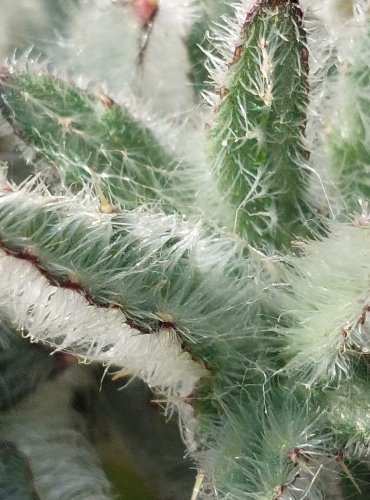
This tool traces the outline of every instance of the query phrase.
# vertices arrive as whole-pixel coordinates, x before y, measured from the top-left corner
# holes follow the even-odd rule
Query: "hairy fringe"
[[[331,231],[327,238],[317,241],[312,241],[303,246],[304,256],[288,259],[287,278],[287,285],[282,295],[282,305],[285,312],[282,319],[291,317],[294,326],[279,331],[287,340],[286,352],[290,358],[285,370],[296,370],[298,379],[306,384],[311,385],[320,380],[329,381],[350,375],[351,356],[359,357],[370,350],[370,340],[368,334],[369,282],[368,284],[369,242],[370,237],[367,213],[354,224],[334,222],[330,224]]]

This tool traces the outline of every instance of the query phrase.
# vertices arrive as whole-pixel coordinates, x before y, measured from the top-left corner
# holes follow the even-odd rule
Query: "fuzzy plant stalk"
[[[43,1],[33,3],[59,35],[42,40],[36,18],[28,28],[38,36],[19,37],[19,47],[0,66],[0,434],[0,497],[51,500],[115,497],[73,409],[66,376],[78,363],[103,365],[106,376],[127,383],[136,376],[146,382],[166,414],[178,417],[182,437],[197,470],[192,499],[309,500],[369,497],[370,407],[369,395],[370,309],[370,11],[368,0],[238,0],[233,4],[219,0],[140,0],[111,2],[107,0],[56,2],[58,21]]]

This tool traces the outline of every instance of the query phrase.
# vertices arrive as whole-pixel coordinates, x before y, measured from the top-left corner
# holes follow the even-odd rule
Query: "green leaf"
[[[61,177],[64,182],[76,191],[80,190],[87,181],[95,186],[98,195],[106,197],[114,203],[119,203],[126,208],[132,208],[142,204],[151,205],[155,203],[160,204],[163,209],[173,209],[173,203],[181,205],[178,192],[179,179],[177,174],[178,162],[169,155],[159,143],[145,123],[117,104],[104,94],[98,96],[81,90],[72,84],[40,71],[29,70],[17,71],[3,69],[4,74],[1,83],[1,103],[4,113],[17,135],[37,152],[36,161],[51,164]]]
[[[307,50],[305,44],[305,33],[302,27],[302,14],[297,4],[284,0],[263,0],[257,2],[248,14],[242,27],[239,44],[235,48],[234,56],[220,91],[220,103],[215,112],[214,124],[210,134],[213,142],[212,153],[215,173],[219,179],[220,190],[234,211],[235,230],[255,246],[274,245],[278,247],[289,244],[296,234],[302,234],[303,219],[309,212],[305,198],[305,177],[303,166],[307,158],[302,139],[305,127],[307,96]]]

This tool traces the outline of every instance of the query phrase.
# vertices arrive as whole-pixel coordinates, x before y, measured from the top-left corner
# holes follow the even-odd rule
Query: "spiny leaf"
[[[109,199],[127,208],[132,208],[142,204],[150,205],[156,202],[164,209],[172,207],[172,202],[182,204],[175,192],[179,181],[176,171],[178,164],[164,149],[143,122],[132,115],[128,110],[121,107],[104,94],[97,96],[80,90],[72,84],[42,72],[29,70],[15,71],[3,69],[1,88],[1,103],[5,115],[18,135],[36,150],[38,160],[47,161],[57,170],[67,185],[78,191],[87,180],[96,187],[97,193],[101,192]]]
[[[303,216],[309,213],[305,197],[305,178],[303,167],[307,154],[302,144],[307,98],[307,50],[305,44],[305,35],[302,25],[302,14],[297,3],[284,0],[259,0],[248,14],[242,27],[239,44],[236,46],[225,83],[220,87],[220,103],[216,111],[213,128],[210,133],[213,143],[214,170],[219,179],[220,189],[235,213],[235,230],[254,246],[263,247],[267,244],[279,247],[289,244],[295,234],[302,233]]]
[[[370,84],[369,50],[370,42],[370,19],[367,19],[365,26],[355,26],[356,32],[349,43],[350,51],[347,59],[341,61],[340,75],[335,90],[334,104],[331,115],[327,121],[325,132],[325,144],[328,152],[331,171],[335,180],[335,186],[343,200],[347,210],[357,210],[359,198],[370,200],[370,195],[370,96],[369,92]]]

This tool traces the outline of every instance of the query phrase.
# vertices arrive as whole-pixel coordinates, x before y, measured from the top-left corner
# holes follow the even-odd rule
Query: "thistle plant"
[[[370,339],[370,217],[368,206],[370,191],[370,10],[368,1],[238,0],[234,5],[220,0],[176,0],[118,2],[72,0],[55,4],[56,20],[48,2],[36,4],[49,23],[50,37],[42,38],[34,18],[36,38],[27,35],[9,46],[0,69],[1,147],[0,210],[0,440],[0,490],[3,498],[24,499],[113,498],[109,484],[70,404],[71,394],[65,375],[76,362],[104,366],[105,376],[126,382],[139,377],[147,383],[168,415],[177,415],[182,437],[197,470],[192,499],[275,500],[367,498],[370,439],[369,365]],[[47,460],[51,452],[65,459],[61,476],[59,463]]]

